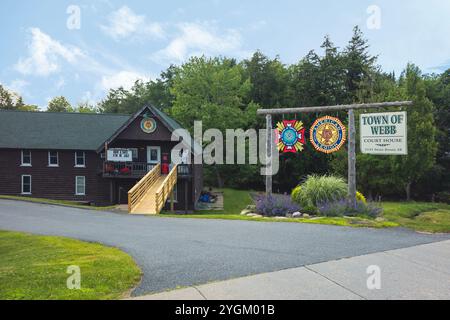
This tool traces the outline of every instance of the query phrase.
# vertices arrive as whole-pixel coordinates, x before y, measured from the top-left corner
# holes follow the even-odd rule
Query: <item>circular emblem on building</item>
[[[144,117],[141,121],[141,122],[140,126],[142,131],[146,133],[153,133],[156,129],[156,123],[155,119],[146,117]]]
[[[285,120],[282,122],[277,123],[278,143],[278,150],[284,152],[293,152],[302,151],[305,140],[304,134],[305,130],[301,121],[293,120]]]
[[[324,116],[315,120],[313,124],[310,129],[310,140],[312,144],[317,151],[323,152],[328,154],[339,150],[346,141],[346,131],[345,127],[342,123],[338,118],[328,116]]]

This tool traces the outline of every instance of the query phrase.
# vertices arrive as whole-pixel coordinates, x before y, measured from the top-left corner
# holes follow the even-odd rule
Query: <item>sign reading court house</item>
[[[400,155],[407,155],[407,132],[406,128],[407,116],[406,111],[401,112],[372,113],[360,115],[360,144],[361,152],[367,154]]]

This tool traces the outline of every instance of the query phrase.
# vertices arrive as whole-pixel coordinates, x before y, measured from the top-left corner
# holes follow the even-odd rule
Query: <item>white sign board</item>
[[[369,154],[392,155],[407,155],[407,115],[405,111],[401,112],[372,113],[360,115],[360,148],[362,153]]]
[[[128,149],[116,148],[112,148],[107,150],[107,159],[108,161],[119,162],[131,162],[132,160],[132,151]]]

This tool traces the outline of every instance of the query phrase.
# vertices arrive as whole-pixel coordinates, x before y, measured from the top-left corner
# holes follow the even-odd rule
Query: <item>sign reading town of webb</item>
[[[361,152],[367,154],[394,155],[407,155],[407,129],[406,125],[407,119],[406,111],[401,112],[372,113],[360,115],[360,144]]]
[[[121,162],[128,162],[132,161],[132,154],[131,150],[127,149],[117,148],[112,148],[107,150],[107,159],[108,161]]]

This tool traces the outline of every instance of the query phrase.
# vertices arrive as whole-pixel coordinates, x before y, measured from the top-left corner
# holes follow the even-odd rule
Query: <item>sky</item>
[[[109,0],[85,1],[81,0],[63,1],[2,0],[0,8],[0,84],[23,96],[25,102],[45,109],[49,100],[53,97],[63,95],[74,105],[81,102],[96,103],[105,97],[109,89],[119,87],[130,88],[136,79],[148,80],[157,78],[170,64],[180,64],[195,55],[234,57],[238,59],[249,58],[257,49],[272,58],[278,55],[284,64],[296,63],[312,49],[321,52],[320,46],[325,35],[329,35],[336,46],[343,48],[351,37],[353,27],[358,24],[369,41],[371,54],[379,55],[378,62],[384,71],[400,73],[409,61],[417,64],[424,73],[441,72],[450,67],[450,1],[446,0],[317,0],[313,1],[293,0],[249,0],[129,1]]]

